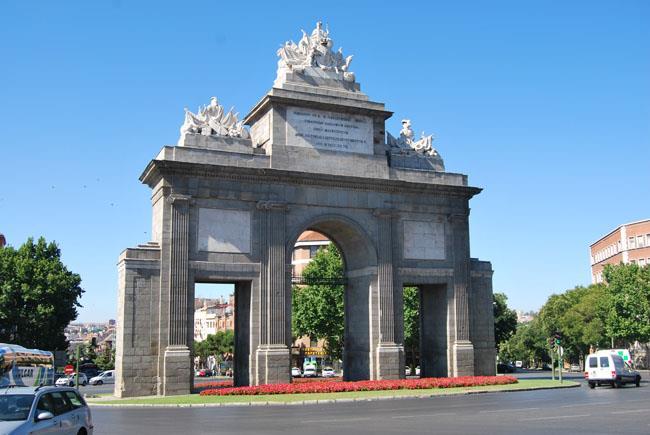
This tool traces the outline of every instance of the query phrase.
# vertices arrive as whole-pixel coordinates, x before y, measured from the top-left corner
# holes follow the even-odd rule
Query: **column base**
[[[267,345],[259,346],[256,351],[257,369],[255,383],[256,385],[271,384],[290,383],[291,379],[290,370],[290,350],[286,345],[278,344],[276,345]]]
[[[162,378],[162,396],[172,395],[190,394],[191,390],[192,376],[192,369],[190,350],[185,346],[170,346],[166,348],[164,355],[164,374]]]
[[[457,377],[460,376],[474,376],[474,347],[470,340],[460,340],[455,342],[453,346],[454,358],[453,376]]]
[[[399,379],[405,377],[404,362],[404,349],[402,345],[398,345],[394,343],[380,343],[376,350],[377,354],[376,353],[377,368],[376,379]]]

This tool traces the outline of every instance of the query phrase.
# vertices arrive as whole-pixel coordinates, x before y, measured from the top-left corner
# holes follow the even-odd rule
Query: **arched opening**
[[[301,227],[292,237],[288,244],[287,258],[292,265],[290,278],[295,289],[289,292],[289,307],[292,307],[294,291],[300,291],[301,286],[312,285],[331,290],[335,286],[342,287],[343,311],[342,363],[339,368],[336,355],[305,355],[305,350],[292,349],[292,367],[298,367],[304,372],[305,367],[300,367],[305,361],[305,356],[314,357],[307,360],[318,362],[318,356],[322,356],[338,374],[342,373],[344,380],[357,380],[370,379],[373,360],[371,349],[373,341],[370,331],[370,290],[376,283],[377,258],[375,249],[364,229],[354,221],[341,216],[326,216],[315,219]],[[302,275],[303,266],[318,253],[319,249],[327,250],[329,246],[339,252],[342,264],[342,276],[329,275],[320,278],[311,273],[306,281]],[[327,343],[317,342],[315,347],[308,352],[318,354],[320,348],[328,348]],[[292,319],[289,315],[287,330],[291,331]],[[300,346],[294,339],[296,334],[292,334],[291,342]],[[332,307],[324,306],[331,313]],[[329,293],[335,296],[336,290]]]

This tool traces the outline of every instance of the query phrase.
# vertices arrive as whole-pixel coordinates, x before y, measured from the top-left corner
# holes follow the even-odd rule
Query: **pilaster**
[[[470,328],[468,294],[468,289],[470,282],[469,230],[468,219],[469,209],[467,213],[451,214],[449,218],[453,240],[453,264],[454,274],[453,285],[454,293],[455,335],[452,350],[452,376],[459,376],[474,375],[474,352],[473,345],[470,339]]]
[[[285,232],[287,203],[279,201],[258,201],[257,208],[261,214],[260,225],[261,264],[260,281],[260,344],[256,350],[257,368],[256,384],[285,383],[290,382],[290,349],[286,342],[287,333],[286,312],[287,284],[285,262]]]
[[[372,214],[377,218],[378,230],[378,274],[377,278],[379,294],[379,342],[377,347],[376,366],[376,379],[399,379],[404,371],[402,365],[404,350],[403,345],[395,343],[395,324],[394,283],[393,256],[394,224],[396,213],[394,209],[375,209]]]

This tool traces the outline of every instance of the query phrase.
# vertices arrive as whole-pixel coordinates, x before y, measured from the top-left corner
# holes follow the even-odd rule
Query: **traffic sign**
[[[64,367],[64,373],[67,375],[69,375],[75,372],[74,367],[73,365],[69,364]]]

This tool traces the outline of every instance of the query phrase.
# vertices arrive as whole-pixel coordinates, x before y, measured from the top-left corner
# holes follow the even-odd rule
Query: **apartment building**
[[[610,264],[637,264],[640,266],[645,266],[650,264],[650,219],[646,219],[621,225],[598,240],[590,245],[590,254],[592,279],[592,283],[599,283],[603,282],[602,272],[605,265]]]

